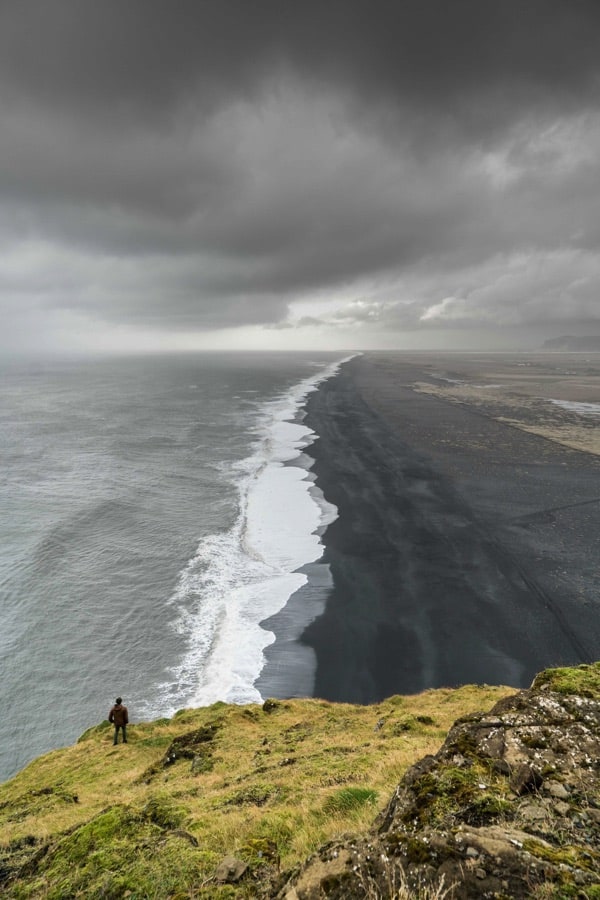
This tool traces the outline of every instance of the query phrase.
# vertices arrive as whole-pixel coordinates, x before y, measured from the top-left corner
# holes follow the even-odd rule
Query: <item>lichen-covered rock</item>
[[[436,757],[426,757],[408,771],[370,835],[326,845],[284,884],[277,896],[282,900],[345,900],[389,895],[390,885],[404,884],[417,891],[443,884],[450,898],[532,898],[543,884],[543,897],[600,896],[600,663],[569,670],[550,670],[537,677],[531,688],[499,702],[489,713],[474,714],[456,722]]]
[[[247,863],[231,855],[226,857],[218,864],[215,874],[215,881],[222,883],[235,883],[239,881],[247,871],[248,867]]]

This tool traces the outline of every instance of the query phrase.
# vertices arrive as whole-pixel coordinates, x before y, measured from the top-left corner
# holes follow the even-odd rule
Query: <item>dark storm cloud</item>
[[[593,319],[600,274],[596,262],[600,226],[596,191],[600,154],[600,4],[579,0],[366,2],[266,2],[109,2],[20,0],[0,6],[0,243],[0,294],[8,308],[77,309],[107,320],[181,328],[277,323],[285,318],[289,302],[316,292],[349,297],[337,315],[307,320],[401,329],[518,320]]]
[[[299,3],[263,0],[248,4],[245,0],[179,0],[175,6],[160,0],[131,0],[127,2],[83,0],[24,0],[3,4],[0,40],[0,72],[5,88],[46,102],[109,114],[170,118],[180,102],[213,104],[232,94],[250,94],[259,82],[271,78],[277,64],[296,70],[301,76],[336,84],[364,98],[378,97],[393,105],[398,101],[455,111],[471,100],[498,91],[491,99],[496,110],[504,105],[500,92],[511,92],[526,102],[548,93],[556,101],[581,100],[583,94],[597,91],[599,9],[595,0],[540,0],[493,2],[489,0],[430,0],[358,2],[351,0],[315,0]],[[484,120],[490,104],[479,110]]]

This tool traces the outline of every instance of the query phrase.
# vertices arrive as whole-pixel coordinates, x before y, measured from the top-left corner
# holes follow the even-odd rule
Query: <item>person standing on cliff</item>
[[[114,739],[113,743],[115,746],[118,742],[118,734],[120,728],[122,731],[122,742],[127,744],[127,736],[126,727],[128,723],[128,712],[127,707],[122,704],[122,698],[117,696],[115,704],[112,707],[109,713],[108,719],[114,726]]]

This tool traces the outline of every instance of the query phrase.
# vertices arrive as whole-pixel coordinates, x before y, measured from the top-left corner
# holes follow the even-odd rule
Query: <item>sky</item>
[[[594,0],[151,0],[3,0],[0,4],[0,354],[215,349],[528,349],[560,334],[600,335],[600,2]]]

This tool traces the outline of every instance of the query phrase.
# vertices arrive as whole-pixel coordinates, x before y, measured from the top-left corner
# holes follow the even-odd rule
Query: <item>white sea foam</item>
[[[337,509],[326,501],[314,482],[308,458],[302,451],[314,439],[314,433],[297,418],[307,396],[325,380],[334,375],[345,360],[341,360],[298,384],[283,396],[264,405],[254,453],[238,466],[239,516],[229,531],[204,538],[182,573],[170,602],[177,607],[176,629],[187,639],[188,651],[181,663],[171,669],[173,680],[160,686],[166,713],[182,705],[203,706],[220,700],[237,703],[259,702],[262,698],[254,685],[265,663],[264,650],[276,637],[259,623],[283,608],[290,596],[306,582],[306,575],[298,571],[303,566],[320,558],[323,550],[320,537],[326,525],[336,518]]]
[[[596,417],[600,416],[600,404],[596,403],[558,400],[554,399],[550,399],[550,402],[572,412],[585,416],[591,416]]]

